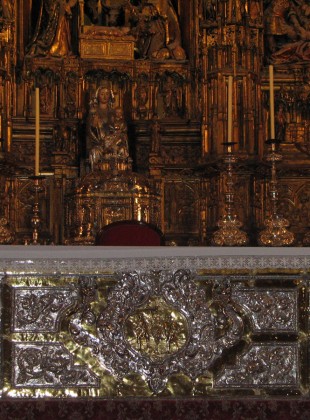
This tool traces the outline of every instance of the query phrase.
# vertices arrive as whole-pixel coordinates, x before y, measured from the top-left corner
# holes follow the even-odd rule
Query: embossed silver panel
[[[95,375],[85,366],[74,366],[72,357],[61,343],[56,343],[24,342],[22,343],[15,343],[13,347],[12,358],[12,382],[15,387],[39,388],[50,387],[48,388],[69,387],[99,387],[99,378]]]
[[[251,344],[243,354],[238,356],[235,365],[231,368],[225,367],[216,377],[214,382],[215,387],[236,388],[292,388],[296,388],[300,386],[299,355],[299,347],[297,343],[271,343],[265,344],[261,343]]]
[[[163,390],[169,376],[181,372],[188,376],[193,380],[199,376],[206,374],[213,364],[222,356],[222,352],[240,341],[243,333],[243,323],[240,317],[236,312],[228,296],[223,297],[222,301],[217,300],[211,311],[210,305],[206,302],[204,290],[196,286],[189,271],[185,270],[179,270],[174,272],[164,271],[155,271],[147,273],[124,273],[116,286],[110,294],[106,309],[97,316],[90,309],[90,296],[95,299],[95,281],[90,277],[81,277],[80,288],[81,303],[72,318],[70,324],[72,335],[77,342],[90,348],[103,367],[120,379],[133,372],[139,374],[147,380],[151,389],[156,393]],[[176,311],[183,316],[186,324],[186,340],[182,339],[182,344],[175,352],[163,353],[160,359],[156,353],[157,348],[153,349],[153,356],[133,347],[125,336],[126,322],[130,317],[136,314],[144,328],[146,337],[157,336],[159,345],[161,335],[165,330],[154,332],[149,332],[145,314],[144,323],[141,318],[150,300],[155,297],[161,298],[171,310],[171,320]],[[83,325],[83,321],[96,325],[96,334],[90,334]],[[160,322],[160,315],[158,309],[154,308],[156,320],[154,327]]]
[[[55,260],[49,257],[47,266],[42,260],[17,260],[11,263],[18,272],[7,272],[3,280],[3,358],[2,366],[3,380],[2,396],[11,397],[50,397],[81,396],[97,398],[156,395],[186,396],[219,395],[225,390],[225,395],[284,395],[299,395],[308,391],[309,368],[307,358],[309,327],[309,271],[273,270],[259,273],[258,265],[264,266],[271,260],[242,256],[203,256],[199,250],[198,256],[119,259],[97,259],[77,260],[63,260],[54,265]],[[282,267],[288,263],[279,257],[269,257]],[[233,266],[242,267],[242,272],[230,271]],[[297,260],[307,264],[307,257],[298,256]],[[255,265],[255,271],[248,268]]]
[[[265,333],[276,332],[297,333],[298,329],[298,325],[297,302],[298,294],[297,290],[282,290],[271,288],[267,289],[249,288],[247,289],[238,289],[233,291],[233,300],[241,306],[251,321],[253,333]]]
[[[59,323],[62,316],[69,307],[77,300],[77,296],[73,288],[39,287],[14,287],[12,299],[12,332],[55,332],[59,330]]]

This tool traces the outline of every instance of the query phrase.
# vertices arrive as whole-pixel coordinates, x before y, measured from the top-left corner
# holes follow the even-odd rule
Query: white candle
[[[228,106],[228,118],[227,137],[227,142],[231,142],[232,140],[232,95],[233,81],[233,77],[231,76],[229,76],[228,81],[228,100],[227,98]],[[228,146],[228,152],[231,152],[231,146]]]
[[[274,107],[274,77],[273,66],[271,65],[269,65],[269,82],[270,102],[270,136],[271,140],[274,140],[275,138],[275,126]]]
[[[36,88],[35,91],[35,176],[39,176],[39,167],[40,147],[40,105],[39,88]]]

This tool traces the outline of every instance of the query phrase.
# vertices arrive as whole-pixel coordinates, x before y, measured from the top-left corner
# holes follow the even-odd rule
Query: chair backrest
[[[103,227],[96,236],[95,245],[118,246],[160,246],[164,245],[164,237],[162,231],[154,225],[145,222],[133,220],[125,220],[123,221],[117,221]]]

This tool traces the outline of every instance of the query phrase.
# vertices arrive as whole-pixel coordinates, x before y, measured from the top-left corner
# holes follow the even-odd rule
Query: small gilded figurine
[[[71,27],[72,9],[76,4],[78,0],[40,0],[39,13],[34,34],[30,43],[27,49],[29,55],[38,56],[38,55],[45,56],[60,57],[72,54],[71,33]],[[38,2],[33,2],[34,7],[38,7]]]

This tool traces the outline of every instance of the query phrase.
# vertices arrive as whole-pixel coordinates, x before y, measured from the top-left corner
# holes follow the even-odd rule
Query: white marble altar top
[[[130,247],[86,246],[18,246],[2,245],[0,249],[0,272],[5,273],[32,272],[43,273],[94,273],[102,271],[117,271],[163,269],[173,270],[181,268],[194,270],[209,269],[288,269],[310,270],[310,247],[277,247],[271,248],[261,247]]]
[[[203,257],[210,256],[214,257],[227,256],[239,257],[240,256],[280,256],[284,257],[303,256],[310,256],[310,247],[211,247],[201,247],[145,246],[141,247],[135,246],[54,246],[48,245],[30,246],[0,245],[0,259],[7,258],[19,259],[30,258],[38,259],[42,258],[47,259],[77,258],[81,259],[96,258],[131,258],[142,257],[146,258],[187,257]]]

